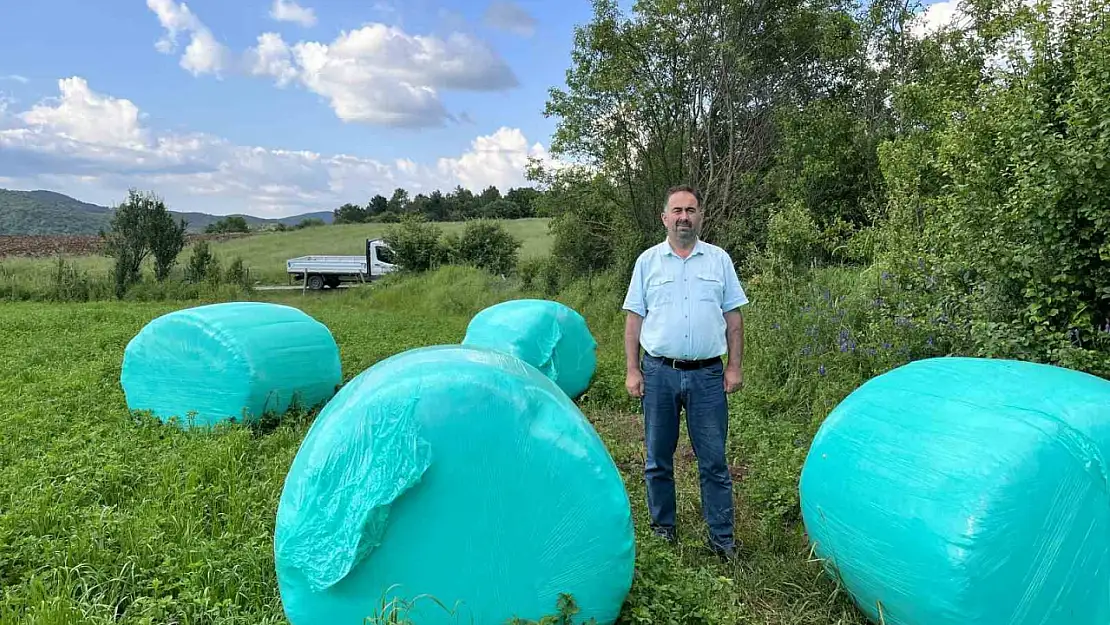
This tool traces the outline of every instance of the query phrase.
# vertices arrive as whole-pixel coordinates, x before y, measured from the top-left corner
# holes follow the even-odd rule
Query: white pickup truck
[[[335,289],[342,282],[368,282],[396,270],[396,265],[389,262],[392,258],[392,250],[380,239],[366,239],[366,252],[364,256],[316,255],[298,257],[287,260],[287,271],[291,281],[299,282],[313,290],[320,290],[327,286]]]

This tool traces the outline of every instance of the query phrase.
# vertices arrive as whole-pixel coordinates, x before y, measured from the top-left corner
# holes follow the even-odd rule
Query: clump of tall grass
[[[22,259],[10,259],[0,264],[0,301],[88,302],[118,299],[111,270],[90,268],[75,260],[58,257],[48,266],[40,262],[27,262]],[[193,266],[175,269],[166,280],[160,282],[145,273],[136,284],[131,285],[120,299],[127,301],[202,301],[213,302],[244,297],[252,291],[251,270],[237,257],[225,269],[221,268],[218,260],[213,257],[202,264],[203,274],[197,274]]]

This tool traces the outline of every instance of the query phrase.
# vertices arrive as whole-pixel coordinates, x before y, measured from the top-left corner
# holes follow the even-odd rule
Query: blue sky
[[[555,122],[542,116],[549,87],[563,85],[576,25],[590,20],[589,0],[235,0],[54,1],[6,3],[0,23],[0,188],[57,190],[96,203],[113,204],[123,199],[129,186],[161,193],[173,209],[273,216],[333,208],[346,201],[364,203],[375,193],[388,194],[397,186],[420,190],[524,184],[523,166],[529,155],[545,158]]]

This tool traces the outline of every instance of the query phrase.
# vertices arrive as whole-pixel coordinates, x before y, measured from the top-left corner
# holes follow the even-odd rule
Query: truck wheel
[[[309,277],[308,282],[308,287],[313,290],[322,290],[324,286],[324,278],[318,275],[314,275]]]

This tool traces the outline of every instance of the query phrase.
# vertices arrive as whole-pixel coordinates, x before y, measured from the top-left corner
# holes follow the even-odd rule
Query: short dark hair
[[[665,211],[670,198],[674,193],[685,192],[694,195],[699,209],[702,208],[703,202],[703,197],[701,191],[692,185],[686,184],[680,184],[668,188],[664,196],[663,209]]]

